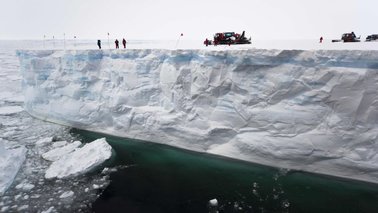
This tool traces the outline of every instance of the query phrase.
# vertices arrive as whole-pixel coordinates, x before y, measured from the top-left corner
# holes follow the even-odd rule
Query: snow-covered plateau
[[[88,130],[160,143],[196,151],[211,153],[262,164],[356,179],[378,183],[378,51],[370,50],[265,50],[261,49],[229,50],[195,50],[131,49],[125,50],[21,50],[17,52],[23,77],[23,88],[25,96],[24,109],[32,115],[44,120]]]

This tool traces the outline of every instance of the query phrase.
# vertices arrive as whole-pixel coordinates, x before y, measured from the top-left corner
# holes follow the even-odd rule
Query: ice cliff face
[[[101,51],[97,50],[67,51],[19,51],[25,98],[25,109],[31,114],[42,119],[89,130],[161,143],[192,150],[212,153],[264,164],[352,178],[378,183],[378,51],[338,51],[262,50],[252,49],[227,51],[185,50],[127,50]]]

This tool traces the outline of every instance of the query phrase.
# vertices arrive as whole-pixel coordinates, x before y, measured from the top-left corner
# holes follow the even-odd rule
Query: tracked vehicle
[[[251,44],[251,36],[250,38],[246,38],[245,35],[245,31],[243,31],[242,34],[239,34],[234,32],[230,32],[216,33],[213,40],[208,40],[207,38],[204,42],[205,45],[226,45],[245,44]]]

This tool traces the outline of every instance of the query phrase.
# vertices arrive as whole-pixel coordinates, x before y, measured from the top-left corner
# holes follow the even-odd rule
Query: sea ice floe
[[[45,138],[39,139],[36,143],[37,146],[45,146],[47,144],[51,143],[53,141],[53,137],[47,137]]]
[[[63,199],[66,198],[70,197],[74,195],[74,192],[72,191],[68,191],[63,193],[62,193],[59,198]]]
[[[14,188],[19,189],[20,189],[24,191],[29,191],[35,187],[33,184],[29,183],[28,183],[24,181],[24,182],[21,183],[15,186],[17,187]]]
[[[24,111],[24,109],[20,106],[3,106],[5,107],[0,107],[0,115],[9,115],[17,113]]]
[[[111,157],[112,153],[112,149],[110,145],[106,142],[105,138],[102,138],[86,144],[82,147],[78,148],[74,151],[66,155],[62,156],[57,160],[53,162],[47,170],[45,174],[45,179],[60,178],[65,178],[80,175],[90,171],[100,165]]]
[[[23,147],[23,146],[11,149],[6,149],[2,140],[0,138],[0,193],[0,197],[5,192],[12,183],[15,177],[24,161],[26,157],[27,148]]]
[[[218,200],[214,198],[213,200],[212,198],[209,202],[209,205],[212,206],[218,206]]]
[[[78,147],[82,144],[81,143],[80,141],[74,141],[74,142],[58,148],[53,149],[43,154],[42,153],[42,157],[46,160],[51,161],[56,161],[63,156],[68,154],[72,152]]]

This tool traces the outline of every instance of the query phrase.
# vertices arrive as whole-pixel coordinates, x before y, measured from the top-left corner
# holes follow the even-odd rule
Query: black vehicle
[[[367,36],[365,41],[374,41],[378,40],[378,34],[374,34]]]
[[[355,33],[353,32],[349,33],[344,33],[341,38],[340,40],[332,40],[332,42],[342,42],[340,41],[347,42],[360,42],[360,37],[356,37]]]
[[[214,36],[214,41],[208,40],[203,43],[210,45],[212,44],[217,45],[225,45],[244,44],[251,44],[251,38],[246,38],[245,35],[245,31],[243,31],[242,34],[234,33],[236,32],[230,32],[216,33]]]

